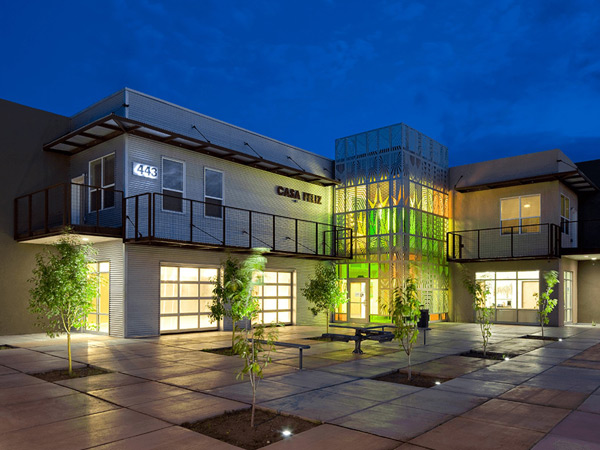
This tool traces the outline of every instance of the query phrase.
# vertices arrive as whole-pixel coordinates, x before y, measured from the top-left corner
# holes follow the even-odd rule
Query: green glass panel
[[[385,253],[389,253],[390,248],[389,243],[389,236],[381,236],[379,241],[379,245],[380,253],[383,254]]]
[[[417,231],[416,216],[416,211],[412,209],[410,211],[410,224],[409,233],[412,235],[416,235]]]
[[[339,264],[338,267],[338,277],[342,279],[348,278],[347,277],[347,271],[348,265],[346,264]]]
[[[375,315],[371,314],[370,317],[370,322],[377,323],[391,323],[391,320],[389,316]]]
[[[357,236],[365,236],[366,234],[366,214],[364,211],[356,214],[356,230]]]
[[[365,263],[354,263],[354,264],[348,264],[349,272],[348,278],[362,278],[360,277],[369,278],[369,265]]]
[[[373,210],[368,212],[368,223],[369,235],[376,235],[377,233],[377,211]]]
[[[378,264],[370,264],[370,278],[378,278],[379,276],[379,269]]]

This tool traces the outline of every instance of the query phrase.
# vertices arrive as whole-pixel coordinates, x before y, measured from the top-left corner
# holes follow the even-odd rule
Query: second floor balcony
[[[447,232],[447,260],[455,262],[468,262],[504,260],[558,258],[561,254],[561,230],[559,225],[546,223],[547,224],[539,224],[479,229]]]
[[[286,256],[298,256],[322,259],[346,259],[352,257],[352,230],[325,223],[255,211],[156,193],[145,193],[124,199],[124,238],[125,242],[187,246],[215,249],[248,250],[254,248],[267,248],[271,254]]]

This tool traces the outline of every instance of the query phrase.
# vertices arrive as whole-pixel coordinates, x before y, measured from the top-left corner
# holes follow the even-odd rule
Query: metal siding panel
[[[127,244],[125,248],[127,259],[126,315],[127,319],[126,330],[126,337],[159,335],[159,287],[160,267],[161,263],[171,263],[213,266],[218,265],[227,258],[227,253],[208,251],[167,247],[153,247],[136,244]],[[300,290],[313,275],[318,261],[296,258],[267,257],[267,269],[290,270],[295,270],[297,283],[293,291],[294,324],[303,325],[312,325],[323,324],[323,316],[314,317],[308,308],[308,304]],[[243,258],[244,254],[238,257]]]

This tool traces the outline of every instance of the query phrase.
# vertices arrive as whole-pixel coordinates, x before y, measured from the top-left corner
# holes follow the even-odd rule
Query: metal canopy
[[[564,172],[559,172],[529,177],[510,180],[500,181],[475,185],[459,187],[455,187],[456,191],[463,193],[514,186],[554,181],[560,181],[575,191],[582,193],[599,191],[598,187],[584,174],[579,170]]]
[[[224,147],[205,141],[166,130],[131,119],[111,114],[63,136],[43,146],[44,151],[52,151],[71,155],[75,154],[126,133],[194,151],[285,176],[318,185],[327,186],[338,185],[339,181],[258,157]]]

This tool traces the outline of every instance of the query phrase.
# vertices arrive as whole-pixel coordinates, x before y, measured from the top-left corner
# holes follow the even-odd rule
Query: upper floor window
[[[115,196],[114,192],[115,184],[115,154],[113,153],[89,162],[89,177],[90,181],[89,202],[89,210],[94,211],[115,207]]]
[[[502,234],[521,233],[538,233],[540,230],[541,204],[541,194],[501,199],[501,220]]]
[[[174,160],[163,157],[162,162],[162,208],[164,211],[183,212],[184,182],[184,176],[185,170],[184,163],[179,161]]]
[[[212,169],[205,168],[204,187],[205,215],[206,217],[223,218],[223,172]]]
[[[570,230],[570,199],[564,195],[561,194],[561,229],[564,234],[569,234]]]

